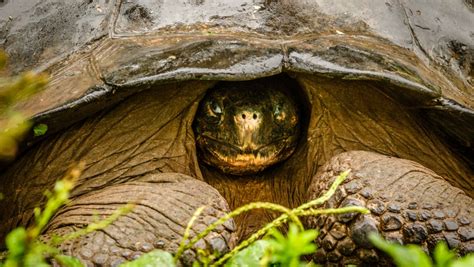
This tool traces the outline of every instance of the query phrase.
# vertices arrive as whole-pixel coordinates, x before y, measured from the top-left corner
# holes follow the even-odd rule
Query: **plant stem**
[[[248,204],[236,209],[220,218],[216,221],[207,227],[204,231],[200,233],[196,236],[184,247],[184,251],[192,247],[195,243],[209,234],[213,230],[218,226],[221,225],[231,218],[232,218],[242,213],[250,210],[263,208],[271,210],[279,211],[286,214],[286,218],[290,217],[298,226],[300,229],[304,229],[302,224],[296,215],[293,214],[291,210],[283,206],[277,204],[266,202],[254,202],[249,204]]]
[[[174,257],[174,261],[177,262],[180,257],[185,250],[186,241],[188,240],[190,233],[191,228],[197,218],[202,212],[206,207],[207,206],[200,206],[195,212],[189,221],[186,228],[181,242],[178,250]]]
[[[304,210],[310,208],[314,206],[320,205],[322,204],[331,198],[335,192],[337,188],[347,177],[351,170],[347,170],[343,172],[335,179],[335,180],[327,192],[322,196],[316,199],[309,202],[303,204],[294,210],[297,210],[295,211]]]
[[[210,266],[219,266],[221,265],[241,250],[251,244],[264,235],[272,228],[277,227],[281,225],[286,222],[288,218],[288,214],[282,214],[282,215],[278,217],[278,218],[267,224],[262,228],[257,231],[257,232],[253,234],[247,239],[243,241],[237,246],[228,253],[223,256],[217,261]]]
[[[350,207],[337,208],[333,208],[321,210],[309,209],[310,210],[301,211],[296,214],[299,216],[311,216],[325,214],[337,214],[348,213],[357,212],[363,214],[367,214],[371,212],[366,208],[365,207],[353,206],[348,206]]]
[[[368,213],[368,210],[362,207],[347,207],[338,209],[316,210],[310,208],[322,204],[332,197],[336,191],[338,187],[347,177],[351,170],[348,170],[341,173],[335,180],[327,192],[320,197],[316,199],[302,205],[292,210],[288,213],[283,214],[279,217],[266,225],[250,237],[242,242],[228,253],[221,257],[215,264],[217,266],[222,265],[226,261],[237,253],[237,252],[251,244],[264,235],[272,228],[277,227],[286,222],[289,215],[296,216],[304,214],[310,215],[327,214],[333,213],[356,212]]]
[[[55,246],[67,240],[71,240],[98,230],[104,229],[109,225],[117,220],[121,216],[131,211],[136,205],[130,203],[123,206],[116,210],[108,217],[104,219],[94,223],[87,225],[87,227],[74,232],[67,235],[63,237],[53,240],[52,245]]]
[[[82,172],[85,166],[84,162],[80,162],[75,166],[68,171],[64,178],[56,182],[53,194],[49,197],[45,207],[42,212],[39,207],[34,210],[36,223],[32,228],[28,229],[28,237],[32,240],[36,239],[39,235],[48,222],[58,209],[68,201],[70,191],[74,188],[75,184]]]

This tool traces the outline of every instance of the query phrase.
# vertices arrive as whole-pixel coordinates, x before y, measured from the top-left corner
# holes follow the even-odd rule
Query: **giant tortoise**
[[[337,207],[356,205],[369,207],[371,215],[349,214],[308,218],[305,226],[320,229],[319,249],[313,259],[322,263],[350,264],[381,263],[384,256],[373,248],[366,236],[372,230],[395,242],[419,244],[428,251],[440,240],[463,254],[474,250],[473,213],[474,136],[473,43],[474,7],[471,1],[396,1],[325,1],[187,0],[145,1],[7,0],[0,3],[0,45],[9,54],[12,73],[32,68],[50,73],[51,81],[47,88],[16,107],[38,124],[47,124],[49,129],[45,136],[27,138],[17,159],[3,167],[0,177],[0,190],[6,196],[0,206],[0,238],[14,227],[31,223],[33,208],[44,202],[43,192],[61,178],[72,163],[83,161],[87,164],[71,196],[71,202],[57,213],[45,230],[44,237],[72,232],[128,203],[136,203],[135,209],[104,229],[62,244],[60,249],[90,265],[113,265],[156,248],[175,251],[186,224],[197,207],[207,205],[192,231],[194,235],[225,212],[253,201],[269,201],[289,207],[295,207],[324,193],[339,173],[351,169],[350,175],[326,206]],[[259,210],[242,215],[218,228],[194,247],[224,252],[274,217],[275,213]],[[189,249],[182,260],[186,264],[193,260],[195,252]]]

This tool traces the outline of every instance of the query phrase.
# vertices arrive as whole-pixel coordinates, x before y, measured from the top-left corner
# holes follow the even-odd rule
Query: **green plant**
[[[118,218],[132,209],[133,205],[129,204],[117,210],[106,219],[90,224],[85,228],[65,236],[54,236],[49,243],[44,243],[40,241],[40,234],[49,221],[59,208],[68,202],[70,190],[72,190],[84,167],[84,163],[80,163],[69,170],[66,176],[56,182],[52,192],[46,191],[47,201],[44,209],[37,208],[34,210],[35,222],[32,226],[28,228],[20,227],[16,228],[9,233],[6,238],[7,253],[4,263],[0,263],[0,266],[9,267],[34,266],[50,266],[45,258],[54,258],[60,265],[74,267],[84,265],[76,258],[66,255],[62,255],[56,246],[65,241],[70,240],[89,233],[106,227]]]
[[[79,266],[73,264],[79,262],[67,256],[61,256],[58,250],[53,247],[39,241],[39,237],[41,232],[54,214],[68,199],[70,190],[72,189],[82,170],[83,163],[71,169],[64,178],[56,182],[53,192],[45,192],[48,199],[43,211],[38,208],[34,209],[35,221],[34,225],[26,229],[23,227],[19,227],[11,231],[6,237],[7,255],[6,260],[3,265],[6,267],[29,266],[49,266],[45,259],[45,255],[59,256],[56,258],[60,262],[70,262],[69,266]]]
[[[311,254],[316,251],[316,246],[314,242],[318,234],[316,230],[311,229],[311,230],[300,231],[294,224],[290,224],[286,238],[282,233],[275,229],[270,230],[270,234],[271,238],[269,239],[270,255],[267,263],[277,263],[283,266],[294,267],[298,267],[302,265],[301,260],[302,256]]]
[[[293,266],[301,266],[300,256],[314,252],[316,248],[311,242],[315,239],[317,234],[315,230],[304,230],[303,225],[297,216],[317,216],[321,214],[334,214],[352,212],[368,213],[369,211],[362,207],[349,207],[334,209],[313,209],[328,200],[335,192],[337,188],[346,178],[350,171],[347,171],[340,174],[335,180],[328,191],[319,198],[311,201],[291,210],[287,208],[273,203],[259,202],[251,203],[243,206],[225,215],[210,225],[203,231],[197,235],[188,242],[189,232],[193,223],[205,207],[199,208],[191,218],[185,231],[179,248],[173,259],[176,263],[185,250],[189,249],[197,242],[226,221],[244,212],[254,209],[268,209],[281,212],[282,215],[266,225],[246,240],[243,241],[228,253],[220,257],[216,257],[216,255],[203,255],[205,260],[194,264],[197,266],[218,266],[226,264],[228,266],[241,266],[239,265],[232,265],[232,262],[239,262],[245,265],[252,266],[256,266],[256,262],[262,264],[261,260],[265,259],[269,263],[276,263]],[[287,238],[275,229],[283,225],[288,220],[292,220]],[[266,246],[274,253],[269,252],[271,256],[264,258],[262,252],[266,252]],[[268,234],[273,237],[268,240],[259,241],[259,239]]]
[[[257,241],[250,245],[246,248],[240,251],[227,261],[225,265],[226,267],[237,266],[259,267],[265,265],[265,262],[269,262],[269,255],[270,245],[269,240],[263,239]]]
[[[314,266],[314,264],[302,261],[301,256],[312,254],[316,251],[316,246],[313,242],[317,236],[317,231],[312,229],[301,231],[299,227],[292,223],[286,236],[276,229],[271,229],[269,233],[264,239],[256,241],[230,258],[225,264],[226,267],[233,267],[244,266],[248,267],[273,266],[286,266],[291,267]],[[177,266],[170,253],[163,251],[155,250],[142,256],[133,262],[123,264],[119,267],[138,266]],[[211,262],[215,255],[204,255],[204,260],[194,262],[193,267],[204,266],[216,266],[217,264]]]
[[[330,198],[335,192],[337,188],[346,178],[350,171],[347,171],[340,174],[335,180],[328,191],[319,198],[304,204],[294,209],[289,209],[280,205],[264,202],[249,203],[225,215],[210,225],[203,231],[190,240],[188,240],[191,227],[196,219],[206,207],[202,207],[198,208],[190,220],[186,228],[181,242],[177,252],[174,257],[174,264],[169,266],[174,266],[181,256],[184,251],[191,248],[194,244],[228,220],[244,212],[254,209],[267,209],[282,212],[281,216],[266,225],[246,240],[243,241],[228,253],[220,257],[206,252],[198,252],[200,261],[194,263],[194,266],[220,266],[222,265],[231,266],[264,266],[268,263],[282,264],[282,266],[301,266],[300,256],[314,252],[317,248],[312,242],[317,236],[316,230],[304,230],[303,225],[297,216],[316,216],[322,214],[333,214],[349,212],[353,212],[368,213],[369,211],[362,207],[348,207],[336,209],[314,209],[314,207],[322,204]],[[288,219],[293,222],[290,226],[287,238],[276,229],[286,223]],[[171,254],[164,252],[159,253],[160,260],[166,260]],[[263,240],[258,240],[264,236],[268,236]],[[148,257],[147,253],[141,257]]]
[[[441,242],[437,244],[433,252],[434,263],[431,259],[418,245],[410,244],[404,246],[397,244],[388,242],[384,240],[376,234],[371,234],[369,237],[374,246],[388,254],[394,261],[398,267],[410,267],[414,266],[423,267],[469,267],[474,266],[474,254],[470,254],[458,259],[454,251],[450,251],[445,243]]]
[[[304,262],[301,257],[316,252],[316,246],[313,242],[317,236],[317,230],[304,230],[298,216],[351,212],[367,213],[366,209],[359,207],[352,207],[337,209],[314,209],[314,207],[323,203],[333,195],[337,187],[347,176],[348,172],[344,172],[335,181],[329,190],[320,198],[304,204],[297,208],[291,210],[272,203],[251,203],[233,211],[219,219],[202,232],[192,239],[188,241],[193,223],[206,207],[199,208],[191,218],[185,230],[181,244],[175,256],[168,252],[160,250],[155,250],[140,257],[134,261],[123,263],[121,267],[140,266],[176,266],[177,261],[182,253],[200,239],[204,237],[219,225],[236,215],[255,208],[266,208],[282,212],[281,216],[265,226],[255,234],[228,253],[220,257],[207,251],[198,250],[198,261],[194,262],[193,266],[219,266],[223,265],[227,267],[242,266],[288,266],[292,267],[307,266],[315,266],[312,262]],[[67,204],[69,193],[82,170],[84,164],[80,164],[70,170],[65,177],[57,182],[53,191],[46,193],[48,200],[44,209],[35,208],[35,224],[27,229],[20,227],[10,232],[6,240],[8,251],[6,260],[1,266],[15,267],[20,266],[50,266],[45,258],[54,258],[61,266],[83,266],[78,259],[70,256],[62,255],[55,246],[66,240],[72,239],[106,227],[120,216],[132,209],[134,205],[126,205],[104,220],[89,224],[86,228],[65,236],[55,237],[47,244],[39,242],[39,237],[42,230],[54,214],[62,205]],[[375,246],[384,251],[394,258],[394,262],[399,266],[444,267],[455,267],[474,266],[474,255],[469,255],[461,259],[457,259],[454,252],[448,250],[445,244],[439,244],[433,254],[435,265],[420,247],[413,245],[403,246],[389,243],[377,236],[370,236],[371,240]],[[286,236],[276,229],[288,220],[292,220]]]
[[[48,79],[47,75],[43,74],[39,74],[32,72],[25,72],[16,76],[7,76],[5,68],[7,64],[7,58],[5,54],[0,51],[0,160],[9,160],[13,159],[17,152],[18,148],[18,144],[25,134],[31,128],[31,122],[24,117],[21,113],[15,110],[15,105],[41,90],[46,86]],[[47,125],[42,125],[39,130],[35,130],[35,134],[43,135],[47,129]]]
[[[329,199],[335,192],[337,188],[346,178],[350,171],[345,171],[338,176],[328,191],[319,198],[311,201],[291,210],[285,207],[271,203],[261,202],[250,203],[239,208],[225,215],[210,225],[202,232],[197,235],[185,245],[180,247],[175,256],[175,260],[179,259],[183,251],[190,248],[198,241],[204,237],[217,227],[231,218],[236,216],[244,212],[254,209],[259,209],[263,208],[282,212],[283,214],[271,222],[260,229],[246,240],[243,241],[232,250],[218,259],[214,264],[217,265],[222,265],[228,260],[233,257],[236,253],[255,242],[259,239],[267,234],[270,229],[278,227],[285,223],[290,219],[302,230],[304,230],[297,216],[317,216],[321,214],[334,214],[352,212],[368,213],[369,212],[366,208],[360,207],[349,207],[334,209],[314,209],[314,207],[321,205]],[[185,240],[180,244],[185,244]]]
[[[316,245],[313,243],[319,233],[313,229],[301,231],[295,224],[290,224],[288,232],[286,236],[276,229],[271,229],[268,236],[265,239],[257,241],[245,249],[244,249],[233,256],[225,265],[226,267],[241,266],[286,266],[290,267],[311,266],[315,264],[304,262],[301,256],[313,254],[316,250]]]

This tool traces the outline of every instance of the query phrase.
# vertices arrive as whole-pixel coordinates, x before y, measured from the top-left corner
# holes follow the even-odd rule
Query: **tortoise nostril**
[[[257,119],[257,114],[253,114],[253,119]]]
[[[242,114],[242,119],[245,119],[246,117],[246,115],[244,114]]]

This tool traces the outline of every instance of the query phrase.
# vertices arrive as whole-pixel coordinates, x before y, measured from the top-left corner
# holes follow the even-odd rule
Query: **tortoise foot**
[[[328,189],[337,175],[343,171],[351,169],[349,176],[326,204],[326,208],[353,206],[365,206],[372,212],[365,215],[353,213],[312,218],[308,220],[309,227],[320,229],[319,250],[314,256],[314,260],[319,263],[366,264],[390,264],[390,260],[374,248],[368,238],[369,232],[377,232],[386,239],[402,244],[417,244],[427,251],[431,251],[438,242],[445,241],[451,249],[456,248],[460,255],[474,251],[474,236],[472,207],[474,203],[463,191],[452,186],[432,171],[412,161],[361,151],[352,151],[334,156],[315,176],[309,189],[309,199],[315,199]]]
[[[95,221],[106,218],[119,208],[128,203],[136,203],[131,212],[124,214],[107,227],[72,240],[63,242],[60,247],[64,254],[77,257],[88,266],[115,266],[127,260],[133,260],[141,255],[154,249],[160,249],[176,253],[188,222],[198,207],[207,206],[192,226],[191,238],[203,230],[228,210],[227,204],[215,189],[204,183],[183,174],[169,173],[148,175],[136,180],[99,190],[95,190],[88,194],[76,198],[67,206],[62,209],[50,223],[44,236],[45,240],[54,235],[64,236],[78,230]],[[193,250],[186,251],[182,258],[182,263],[189,266],[195,258],[195,249],[199,248],[224,253],[232,247],[234,226],[232,220],[208,234],[205,239],[196,243]]]

